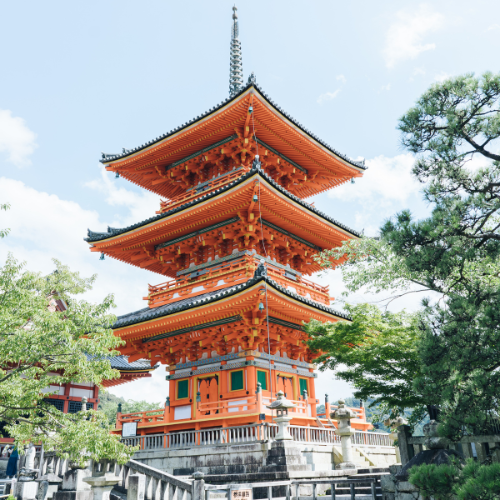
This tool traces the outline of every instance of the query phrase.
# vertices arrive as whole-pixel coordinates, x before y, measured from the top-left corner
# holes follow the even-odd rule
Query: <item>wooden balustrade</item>
[[[214,190],[239,178],[245,171],[243,168],[236,171],[232,171],[207,182],[201,183],[197,186],[195,186],[188,191],[176,197],[169,201],[160,201],[160,210],[155,213],[160,214],[172,209],[182,204],[208,194]]]
[[[156,285],[149,285],[149,295],[143,299],[148,300],[149,307],[153,308],[182,299],[199,295],[212,291],[228,287],[247,280],[254,274],[257,264],[254,258],[249,255],[223,264],[213,269],[208,269],[202,275],[192,279],[188,277],[181,277],[174,280]],[[330,304],[329,287],[316,284],[298,275],[293,279],[287,276],[286,270],[267,265],[268,276],[282,286],[312,300],[328,305]]]

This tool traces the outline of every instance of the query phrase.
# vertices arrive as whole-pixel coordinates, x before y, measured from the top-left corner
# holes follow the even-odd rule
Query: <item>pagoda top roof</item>
[[[298,203],[308,210],[337,226],[355,237],[361,237],[360,233],[339,222],[318,209],[289,192],[277,183],[263,171],[254,167],[235,180],[208,194],[202,195],[194,200],[181,205],[163,213],[134,224],[124,228],[114,228],[108,227],[108,231],[104,233],[92,231],[88,228],[88,237],[83,239],[89,243],[100,241],[120,235],[170,216],[185,209],[203,202],[224,192],[243,182],[253,175],[257,174],[263,178],[275,188],[292,200]]]
[[[216,112],[231,102],[238,100],[240,96],[244,94],[252,87],[259,92],[262,97],[272,106],[309,136],[327,149],[332,153],[359,169],[364,170],[368,169],[363,162],[356,161],[341,153],[322,140],[285,111],[265,93],[261,87],[255,81],[249,81],[249,83],[233,96],[229,97],[216,106],[211,108],[204,113],[173,129],[154,139],[132,149],[127,149],[123,148],[122,154],[104,154],[100,162],[106,164],[129,157],[152,146],[200,121],[204,118]]]
[[[324,185],[323,189],[329,189],[353,177],[360,177],[366,168],[363,162],[354,161],[336,150],[311,132],[277,105],[254,81],[250,81],[241,91],[200,115],[164,134],[133,149],[125,149],[119,154],[102,154],[101,162],[106,165],[106,169],[118,173],[126,179],[162,196],[171,197],[176,188],[168,183],[164,172],[198,156],[237,136],[242,142],[252,138],[262,143],[262,148],[282,155],[286,161],[309,173],[308,177],[319,176],[315,182]],[[303,192],[303,198],[322,191],[316,187]]]
[[[265,282],[276,290],[294,299],[341,319],[350,321],[352,319],[346,314],[327,306],[304,297],[280,285],[268,276],[255,276],[244,283],[190,298],[188,298],[152,309],[148,307],[125,315],[119,316],[112,328],[114,329],[121,328],[177,313],[192,308],[218,301],[229,297],[255,285],[260,282]]]

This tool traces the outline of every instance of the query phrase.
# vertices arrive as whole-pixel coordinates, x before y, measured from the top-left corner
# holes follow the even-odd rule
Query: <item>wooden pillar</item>
[[[66,383],[68,384],[65,384],[64,397],[65,395],[66,399],[64,402],[63,414],[64,413],[68,413],[69,407],[69,402],[68,398],[70,395],[70,390],[71,386],[70,383]]]
[[[252,398],[256,393],[257,387],[257,375],[256,366],[253,364],[254,360],[254,356],[248,356],[246,360],[252,362],[246,367],[247,377],[247,387],[246,389]]]
[[[317,416],[316,406],[317,404],[316,400],[315,385],[315,379],[313,378],[309,378],[309,384],[308,382],[309,392],[309,402],[311,405],[311,416],[314,418],[318,417]],[[310,373],[313,373],[313,369],[309,369]]]

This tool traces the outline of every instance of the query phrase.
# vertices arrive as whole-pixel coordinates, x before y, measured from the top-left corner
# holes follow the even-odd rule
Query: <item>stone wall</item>
[[[234,443],[230,445],[215,445],[211,447],[199,447],[179,449],[144,450],[136,452],[133,458],[144,464],[174,475],[189,475],[196,471],[202,472],[208,475],[221,474],[244,474],[260,472],[265,465],[271,448],[271,443],[255,443],[238,445]],[[294,444],[302,455],[301,462],[307,464],[310,471],[330,471],[335,469],[335,465],[339,463],[339,454],[340,448],[332,445],[317,445],[294,442]],[[386,467],[396,461],[395,449],[389,448],[365,448],[365,452],[374,462],[378,466]],[[366,461],[359,465],[366,466]]]

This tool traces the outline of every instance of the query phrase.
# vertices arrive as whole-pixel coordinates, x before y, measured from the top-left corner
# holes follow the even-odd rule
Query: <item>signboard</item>
[[[206,500],[229,500],[228,497],[228,490],[207,490],[206,493]]]
[[[124,422],[122,426],[122,437],[135,437],[137,434],[137,422]]]
[[[230,500],[252,500],[253,496],[252,493],[253,489],[232,489],[231,492],[231,496]]]

